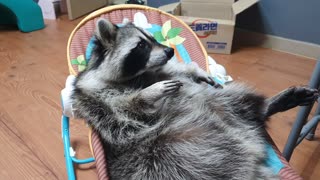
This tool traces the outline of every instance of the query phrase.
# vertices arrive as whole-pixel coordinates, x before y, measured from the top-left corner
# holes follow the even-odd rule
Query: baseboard
[[[288,53],[306,57],[314,59],[319,59],[320,57],[320,45],[289,39],[271,35],[259,33],[254,32],[238,28],[236,28],[235,33],[235,41],[234,39],[235,44],[257,45],[262,47],[269,48],[276,50],[281,51]]]

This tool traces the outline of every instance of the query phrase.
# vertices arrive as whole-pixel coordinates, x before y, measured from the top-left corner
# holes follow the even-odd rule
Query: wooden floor
[[[0,155],[0,179],[12,179],[16,180],[25,179],[67,179],[60,130],[61,109],[60,104],[60,91],[64,86],[68,71],[66,60],[66,44],[70,33],[78,21],[70,22],[64,17],[56,21],[46,21],[46,29],[30,33],[22,33],[14,29],[0,30]],[[215,60],[225,66],[229,73],[235,80],[244,81],[254,86],[261,92],[270,96],[289,86],[307,84],[315,64],[313,60],[271,50],[255,47],[244,47],[236,49],[232,55],[211,55]],[[305,141],[296,149],[291,161],[292,166],[306,179],[320,179],[320,133],[318,128],[316,140],[311,142]],[[274,116],[269,124],[269,131],[278,146],[282,150],[296,114],[297,108],[290,111]],[[87,140],[87,131],[82,122],[72,120],[72,143],[76,150],[78,156],[83,158],[90,156]],[[77,167],[77,176],[79,180],[96,179],[94,164]]]

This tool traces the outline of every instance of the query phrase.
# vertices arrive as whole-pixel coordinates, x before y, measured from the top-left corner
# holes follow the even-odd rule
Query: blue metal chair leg
[[[318,124],[316,125],[315,126],[310,132],[309,134],[308,132],[308,134],[305,138],[310,141],[314,139],[316,129],[317,129]]]
[[[287,159],[285,160],[289,161],[293,152],[293,151],[297,144],[297,141],[300,135],[300,133],[312,108],[313,105],[309,105],[311,106],[307,106],[301,107],[297,115],[297,117],[290,133],[288,138],[287,142],[283,151],[283,156]],[[318,61],[312,75],[309,85],[311,88],[315,88],[318,89],[320,84],[320,61]]]
[[[66,164],[67,173],[68,177],[68,180],[74,180],[76,179],[75,174],[73,163],[80,164],[84,164],[94,162],[95,160],[93,157],[85,159],[77,159],[74,154],[72,148],[70,144],[69,122],[69,117],[68,117],[64,115],[62,117],[62,136],[64,147],[64,153]]]
[[[301,142],[308,134],[313,128],[314,127],[319,123],[320,119],[320,115],[316,115],[318,116],[315,116],[309,121],[308,122],[303,128],[297,141],[296,146],[300,144]]]
[[[72,159],[70,155],[70,147],[71,149],[70,142],[69,124],[69,117],[63,115],[62,118],[62,135],[64,147],[64,153],[66,164],[67,173],[68,177],[68,180],[74,180],[76,179],[75,176],[74,168]]]

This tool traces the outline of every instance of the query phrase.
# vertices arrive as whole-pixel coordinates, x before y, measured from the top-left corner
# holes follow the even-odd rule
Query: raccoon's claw
[[[205,77],[199,77],[198,80],[200,81],[207,82],[205,83],[212,85],[213,86],[217,85],[216,84],[212,77],[208,76],[207,77],[203,76]]]
[[[161,81],[165,84],[181,84],[182,86],[182,83],[178,80],[167,80],[165,81]]]
[[[162,88],[163,93],[168,94],[176,91],[182,86],[184,85],[179,81],[177,80],[170,80],[168,81],[163,81],[164,86],[163,90]]]
[[[154,84],[146,88],[141,91],[139,97],[143,99],[145,101],[151,104],[165,96],[175,92],[178,91],[183,84],[180,81],[176,80],[167,80],[165,81],[161,81]]]

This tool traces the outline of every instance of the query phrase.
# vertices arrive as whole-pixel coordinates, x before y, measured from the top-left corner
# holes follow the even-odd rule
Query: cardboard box
[[[159,9],[167,12],[177,16],[187,24],[191,27],[191,28],[197,35],[203,44],[206,49],[208,53],[213,53],[230,54],[232,49],[232,44],[235,25],[236,17],[237,15],[253,5],[259,1],[257,0],[239,0],[235,3],[234,0],[182,0],[179,2],[166,5],[159,7]]]
[[[109,2],[108,0],[67,0],[67,6],[68,16],[70,20],[72,20],[87,14],[94,11],[94,10],[107,6]]]
[[[38,0],[38,2],[37,2],[40,7],[42,11],[43,17],[45,19],[57,19],[57,17],[60,12],[60,0]]]

